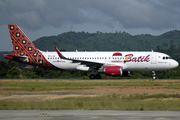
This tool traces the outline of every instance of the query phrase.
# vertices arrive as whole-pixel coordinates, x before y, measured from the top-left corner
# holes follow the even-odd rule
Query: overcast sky
[[[25,33],[32,42],[40,37],[55,35],[66,32],[71,31],[82,31],[89,32],[93,33],[97,31],[106,32],[110,32],[123,31],[127,32],[132,35],[142,34],[146,34],[159,35],[171,30],[180,29],[180,0],[0,0],[0,51],[11,51],[12,47],[7,24],[17,24]]]

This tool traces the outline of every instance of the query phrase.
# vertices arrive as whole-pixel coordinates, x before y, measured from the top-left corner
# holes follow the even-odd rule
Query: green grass
[[[174,85],[172,86],[168,86],[162,88],[171,89],[180,89],[180,86],[178,85]]]
[[[51,86],[98,86],[96,85],[105,86],[103,85],[112,86],[119,86],[117,85],[124,86],[159,86],[161,85],[157,82],[153,81],[129,81],[125,82],[121,81],[14,81],[16,82],[12,81],[13,82],[9,81],[10,82],[5,81],[4,82],[0,82],[0,86],[3,85],[9,86],[26,87],[34,87]]]
[[[39,101],[41,102],[33,101],[24,102],[6,101],[0,101],[0,110],[159,110],[180,111],[180,100],[165,100],[157,99],[156,97],[160,96],[158,95],[154,96],[150,96],[154,99],[145,99],[140,97],[139,99],[137,95],[135,99],[131,97],[125,97],[125,98],[119,95],[114,94],[110,96],[90,97],[73,97],[61,99],[53,100]],[[164,95],[168,98],[170,98],[173,96],[169,96]]]
[[[82,89],[95,89],[91,87],[18,87],[16,88],[5,88],[1,90],[17,90],[32,91],[43,91],[58,90],[75,90],[79,89],[77,90]]]
[[[180,95],[178,94],[161,94],[147,95],[143,94],[143,95],[138,94],[132,95],[127,95],[121,96],[123,95],[111,94],[113,95],[94,97],[73,97],[49,100],[37,100],[29,99],[26,101],[18,101],[17,99],[7,100],[0,100],[0,110],[163,110],[176,111],[180,111]],[[2,87],[1,91],[2,90],[14,90],[37,91],[43,91],[60,90],[93,89],[94,89],[94,86],[134,86],[134,88],[138,87],[139,86],[151,86],[153,90],[155,85],[156,86],[160,86],[164,84],[162,83],[167,83],[169,82],[155,81],[43,81],[39,80],[41,81],[0,81],[0,87]],[[179,82],[175,83],[171,81],[169,85],[162,88],[171,89],[179,89]],[[178,99],[173,99],[176,98]]]
[[[180,98],[180,94],[158,94],[146,95],[136,94],[134,95],[129,96],[131,97],[127,97],[127,99],[131,99],[129,98],[133,99],[137,99],[142,100],[154,98],[158,99],[167,98]],[[123,98],[126,99],[126,97]]]

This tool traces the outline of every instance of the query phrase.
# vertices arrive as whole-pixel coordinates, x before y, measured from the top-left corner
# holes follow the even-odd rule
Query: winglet
[[[60,58],[65,59],[65,58],[60,52],[58,48],[54,47],[56,51]]]

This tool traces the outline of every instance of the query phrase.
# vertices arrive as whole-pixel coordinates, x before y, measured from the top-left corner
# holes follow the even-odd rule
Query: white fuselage
[[[67,70],[75,71],[78,70],[87,71],[91,71],[94,69],[88,69],[90,68],[85,65],[82,65],[81,62],[72,62],[72,60],[97,63],[98,64],[102,64],[102,66],[120,66],[122,67],[124,71],[156,71],[167,70],[172,69],[178,66],[178,62],[172,59],[166,54],[158,52],[130,52],[132,51],[124,52],[61,52],[63,56],[64,56],[69,59],[73,59],[71,60],[63,59],[62,59],[58,56],[57,52],[42,52],[41,50],[41,52],[49,62],[50,63],[54,66],[60,69]]]

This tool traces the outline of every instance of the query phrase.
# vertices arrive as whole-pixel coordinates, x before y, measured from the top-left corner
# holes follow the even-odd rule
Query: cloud
[[[0,0],[0,21],[1,41],[3,43],[0,47],[0,50],[12,50],[11,42],[9,39],[9,33],[7,28],[7,24],[18,24],[31,40],[35,40],[40,37],[45,36],[55,35],[72,30],[77,31],[95,32],[97,31],[106,32],[125,31],[133,35],[142,34],[149,34],[158,35],[173,29],[180,29],[180,0]]]
[[[179,18],[180,16],[177,14],[180,12],[175,11],[172,7],[174,6],[167,8],[167,6],[162,5],[158,4],[155,2],[144,0],[122,0],[118,1],[114,0],[108,1],[109,0],[104,0],[104,2],[100,4],[95,3],[95,4],[91,6],[95,6],[94,9],[98,9],[99,10],[104,14],[108,16],[110,16],[115,20],[119,22],[124,28],[145,28],[158,29],[162,29],[166,28],[175,27],[177,22],[179,25],[179,21],[177,21],[177,17]]]
[[[144,0],[27,0],[29,1],[23,0],[18,0],[14,1],[10,0],[0,0],[0,25],[8,24],[10,23],[14,23],[32,30],[37,30],[41,29],[46,26],[61,27],[65,27],[69,26],[72,27],[76,25],[83,24],[94,24],[95,26],[99,24],[112,28],[116,26],[122,27],[127,29],[142,28],[147,28],[157,30],[173,28],[179,27],[180,23],[180,11],[179,7],[180,1],[176,0],[148,0],[150,1]]]

